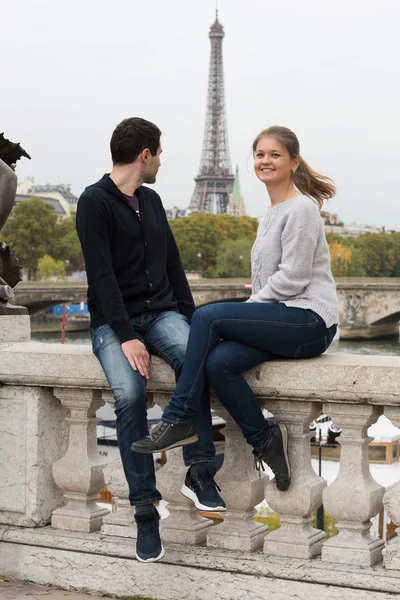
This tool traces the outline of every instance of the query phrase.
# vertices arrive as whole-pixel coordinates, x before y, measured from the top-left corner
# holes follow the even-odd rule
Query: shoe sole
[[[280,432],[281,430],[283,448],[285,460],[286,464],[287,464],[288,472],[289,483],[287,489],[286,487],[287,490],[290,485],[291,479],[291,469],[288,454],[288,434],[287,427],[283,424],[279,424]],[[280,490],[283,491],[287,491],[285,490]]]
[[[157,557],[145,559],[142,558],[135,552],[136,559],[140,562],[143,563],[152,563],[160,560],[164,557],[165,553],[165,550],[163,546],[162,546],[160,554]]]
[[[184,484],[180,491],[182,495],[189,499],[193,501],[197,509],[200,510],[210,512],[226,512],[226,507],[221,506],[219,507],[213,507],[207,506],[203,504],[199,501],[197,496],[193,490],[192,490]]]
[[[135,447],[135,442],[131,446],[131,450],[138,453],[151,454],[161,452],[173,449],[179,447],[191,444],[198,441],[198,435],[196,434],[181,441],[176,442],[168,446],[151,450],[146,448],[140,448]]]

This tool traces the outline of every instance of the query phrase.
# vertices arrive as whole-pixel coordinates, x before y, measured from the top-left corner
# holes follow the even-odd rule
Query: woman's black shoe
[[[288,455],[288,433],[285,425],[274,424],[271,428],[271,438],[262,450],[253,450],[257,470],[263,469],[262,462],[264,462],[268,465],[275,475],[276,486],[279,491],[286,491],[289,487],[291,479],[291,473]]]

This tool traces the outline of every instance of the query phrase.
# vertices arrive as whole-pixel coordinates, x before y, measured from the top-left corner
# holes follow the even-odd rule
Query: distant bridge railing
[[[336,284],[359,284],[364,285],[375,284],[396,285],[400,286],[400,278],[376,277],[335,277]]]
[[[335,277],[335,282],[338,284],[379,284],[400,285],[400,277]],[[27,288],[34,288],[38,287],[43,288],[52,288],[62,286],[87,288],[87,281],[71,281],[67,280],[51,281],[32,280],[22,282],[18,285],[18,289]],[[251,284],[251,277],[246,278],[211,278],[189,279],[190,286],[199,285],[222,284]]]

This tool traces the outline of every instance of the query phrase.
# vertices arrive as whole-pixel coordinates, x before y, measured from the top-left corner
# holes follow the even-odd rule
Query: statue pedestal
[[[31,333],[30,318],[27,309],[23,307],[0,302],[0,343],[21,342],[31,340]]]

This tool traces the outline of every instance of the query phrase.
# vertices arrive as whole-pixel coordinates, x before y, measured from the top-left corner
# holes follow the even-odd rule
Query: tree
[[[391,235],[380,233],[368,233],[358,237],[354,241],[354,246],[360,249],[362,256],[363,266],[367,277],[391,277],[396,267],[396,254]]]
[[[394,266],[391,275],[393,277],[400,277],[400,232],[395,232],[390,234],[390,239],[394,252],[395,261],[394,262]]]
[[[341,277],[347,275],[352,256],[352,252],[350,248],[345,246],[342,244],[337,242],[329,243],[330,255],[330,259],[332,274],[337,277]]]
[[[347,277],[366,277],[366,271],[364,267],[364,262],[361,248],[354,246],[351,249],[351,261],[348,268]]]
[[[170,225],[175,237],[180,251],[183,264],[186,270],[200,271],[204,276],[216,276],[217,256],[219,247],[226,240],[249,239],[251,243],[255,240],[258,224],[257,219],[249,217],[233,217],[226,214],[215,215],[211,214],[194,214],[187,217],[170,221]]]
[[[59,260],[55,260],[52,256],[46,255],[38,260],[37,275],[39,279],[49,279],[53,277],[64,278],[66,266],[64,261]]]
[[[334,244],[338,244],[351,250],[351,260],[348,266],[347,275],[354,277],[400,277],[400,233],[395,232],[390,234],[382,233],[371,233],[363,234],[357,237],[343,237],[337,234],[328,233],[326,237],[330,248]],[[340,259],[341,269],[343,275],[343,266]],[[332,269],[337,269],[338,265],[334,265]]]
[[[256,236],[258,225],[258,219],[246,216],[239,217],[235,217],[225,214],[212,215],[206,214],[196,215],[208,222],[210,226],[214,228],[221,243],[228,239],[233,239],[231,240],[246,238],[254,240]]]
[[[5,240],[15,252],[21,263],[28,271],[28,278],[31,279],[35,274],[37,268],[38,260],[46,254],[50,254],[55,242],[55,233],[57,217],[53,211],[51,206],[38,198],[33,198],[20,202],[14,209],[10,218],[2,231]]]
[[[56,242],[54,246],[52,254],[54,258],[61,260],[68,264],[72,270],[84,270],[84,261],[80,243],[79,240],[76,229],[76,216],[74,212],[71,216],[60,221],[56,225]]]
[[[339,243],[347,247],[352,247],[354,240],[354,238],[344,237],[339,234],[335,233],[327,233],[326,235],[326,239],[329,245],[332,243]]]
[[[210,227],[206,220],[199,218],[206,215],[194,215],[186,218],[172,220],[170,224],[173,232],[180,252],[183,265],[186,271],[199,271],[205,275],[211,268],[215,267],[218,244],[218,237],[216,231]]]
[[[217,260],[215,272],[216,276],[221,277],[229,277],[233,278],[238,277],[245,277],[249,278],[251,275],[251,264],[250,255],[253,241],[245,238],[235,240],[226,240],[220,245],[217,256]]]

